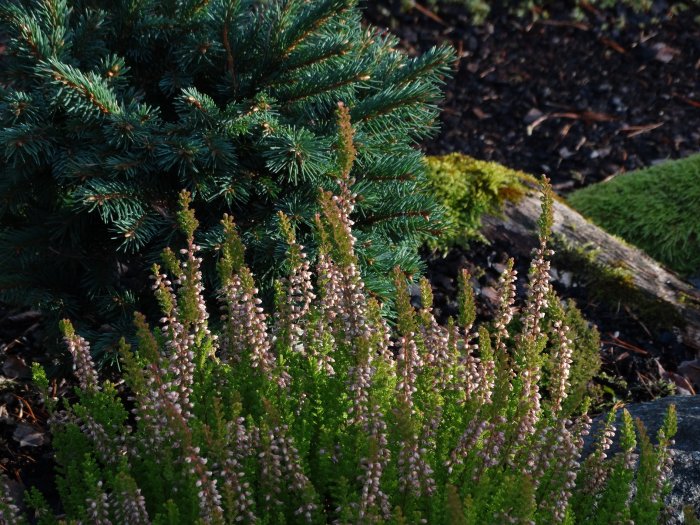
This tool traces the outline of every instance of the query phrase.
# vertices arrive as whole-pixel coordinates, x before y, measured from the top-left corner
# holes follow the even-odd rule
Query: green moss
[[[525,183],[536,183],[536,179],[525,173],[510,169],[493,162],[481,161],[459,153],[453,153],[448,155],[427,157],[427,167],[428,181],[436,198],[446,209],[446,226],[444,234],[437,240],[430,243],[431,249],[446,250],[454,246],[463,246],[482,237],[479,232],[482,215],[500,213],[505,202],[516,202],[523,197],[527,189]]]
[[[700,309],[700,299],[683,292],[679,292],[678,299],[680,303],[686,305]]]
[[[617,235],[644,250],[651,256],[682,275],[689,275],[700,271],[700,216],[697,212],[700,208],[700,154],[619,176],[607,182],[596,184],[573,193],[568,199],[571,205],[607,231]]]

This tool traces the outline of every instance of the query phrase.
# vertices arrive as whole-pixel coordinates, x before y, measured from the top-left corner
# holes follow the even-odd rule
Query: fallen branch
[[[427,8],[423,6],[417,2],[414,2],[412,6],[414,8],[418,11],[425,16],[442,25],[447,27],[447,23],[443,19],[433,12]]]
[[[665,123],[663,122],[653,123],[653,124],[633,126],[626,126],[621,128],[620,131],[623,132],[628,133],[627,137],[630,138],[646,132],[651,131],[660,127]]]

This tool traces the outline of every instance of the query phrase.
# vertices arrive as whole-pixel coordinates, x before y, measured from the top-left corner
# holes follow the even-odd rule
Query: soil
[[[439,11],[418,10],[401,11],[402,0],[367,3],[366,16],[372,23],[397,35],[404,50],[416,55],[440,43],[452,44],[457,53],[453,77],[447,80],[439,134],[425,146],[429,155],[459,151],[483,160],[491,160],[535,175],[546,174],[560,191],[567,191],[620,173],[700,151],[700,4],[677,16],[667,14],[672,2],[655,1],[650,14],[640,15],[622,7],[611,10],[583,9],[583,19],[572,19],[570,3],[552,2],[548,18],[514,17],[495,2],[488,23],[474,27],[463,5],[441,2]]]
[[[21,494],[25,487],[34,486],[46,494],[50,502],[56,501],[56,489],[53,482],[53,457],[48,430],[48,413],[44,408],[40,394],[30,381],[31,373],[30,363],[37,362],[47,367],[42,334],[41,317],[38,312],[10,309],[0,306],[0,349],[3,361],[0,377],[0,474],[6,474],[10,481],[10,493]],[[68,386],[65,381],[56,381],[54,395],[66,395]]]
[[[604,11],[588,8],[581,19],[572,19],[570,10],[554,3],[547,18],[515,17],[496,5],[486,25],[473,26],[461,6],[446,4],[438,12],[424,8],[403,12],[400,1],[367,2],[366,19],[399,35],[402,48],[415,55],[438,43],[449,42],[457,51],[453,77],[446,82],[440,133],[423,147],[429,155],[458,151],[538,175],[547,174],[560,194],[627,171],[700,151],[700,18],[700,5],[681,16],[668,16],[669,2],[655,1],[651,14],[637,15],[621,8]],[[11,490],[21,491],[22,486],[37,486],[55,502],[51,487],[53,468],[45,413],[38,392],[27,383],[30,373],[27,364],[41,358],[41,321],[38,314],[0,308],[0,358],[4,363],[0,377],[0,471],[12,480]],[[664,369],[674,370],[680,361],[695,357],[677,339],[672,328],[652,332],[621,305],[608,305],[592,298],[584,283],[554,282],[561,296],[574,299],[586,317],[601,333],[605,378],[609,402],[648,400],[671,391],[661,378]],[[487,319],[494,306],[490,294],[510,247],[477,245],[441,256],[425,253],[429,277],[436,291],[436,304],[443,319],[454,313],[457,269],[467,267],[480,276],[474,280],[480,300],[480,315]],[[529,261],[518,260],[519,288],[522,292]],[[58,395],[71,390],[64,381],[54,387]]]

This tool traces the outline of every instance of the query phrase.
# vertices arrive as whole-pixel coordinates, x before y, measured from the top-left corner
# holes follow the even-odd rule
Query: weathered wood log
[[[640,318],[646,317],[645,321],[653,323],[660,320],[660,312],[665,321],[669,319],[680,330],[685,344],[700,354],[700,291],[638,249],[611,235],[590,222],[577,212],[559,200],[554,201],[553,247],[558,252],[553,263],[560,267],[578,261],[579,268],[563,268],[575,272],[598,273],[611,279],[597,279],[597,286],[619,286],[616,299],[620,301],[639,313],[641,303],[656,308],[643,308],[647,315],[641,314]],[[510,202],[505,204],[502,216],[484,216],[482,234],[490,241],[499,241],[511,243],[513,256],[529,256],[532,248],[537,244],[537,220],[541,212],[540,199],[537,191],[533,191],[516,203]]]

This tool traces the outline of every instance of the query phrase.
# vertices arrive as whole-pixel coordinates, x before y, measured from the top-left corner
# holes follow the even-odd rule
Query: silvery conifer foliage
[[[248,261],[264,290],[270,291],[273,277],[280,276],[284,249],[277,235],[279,211],[289,216],[312,261],[317,250],[309,235],[318,206],[318,189],[334,190],[345,165],[336,113],[339,103],[348,108],[355,139],[356,161],[352,168],[352,192],[357,195],[354,230],[363,278],[372,292],[385,296],[391,288],[389,273],[395,265],[416,276],[422,266],[415,250],[425,236],[435,232],[440,211],[425,190],[422,155],[414,146],[433,131],[442,78],[453,52],[439,47],[415,58],[398,51],[396,38],[362,23],[356,0],[142,0],[9,0],[0,6],[0,31],[10,37],[0,76],[0,239],[0,294],[3,300],[30,305],[96,325],[129,315],[140,296],[147,295],[144,272],[176,233],[177,194],[184,188],[190,191],[201,222],[197,243],[203,247],[205,281],[211,283],[213,264],[206,257],[222,240],[221,215],[234,216],[248,248]]]

